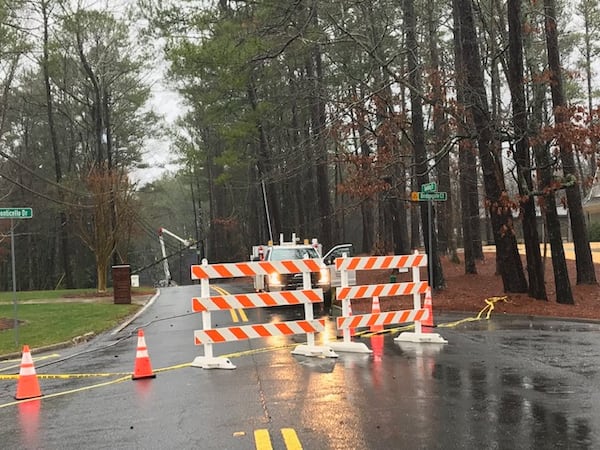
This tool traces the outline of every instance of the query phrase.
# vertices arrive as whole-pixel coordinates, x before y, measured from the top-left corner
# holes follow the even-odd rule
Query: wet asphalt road
[[[202,348],[193,344],[193,330],[202,328],[200,315],[191,313],[190,298],[199,294],[199,286],[167,288],[146,312],[118,334],[108,333],[80,346],[43,355],[33,354],[44,398],[15,405],[16,380],[0,380],[0,447],[8,449],[34,448],[53,449],[264,449],[269,444],[275,449],[589,449],[600,448],[600,324],[509,317],[492,314],[489,321],[470,322],[435,330],[448,340],[447,345],[394,343],[397,333],[355,338],[374,350],[371,355],[339,353],[339,358],[310,358],[291,355],[295,343],[305,342],[305,336],[260,339],[214,345],[214,355],[227,355],[238,368],[234,370],[210,370],[188,367],[195,356],[202,355]],[[137,328],[143,328],[151,362],[157,376],[153,379],[130,381],[137,349]],[[298,317],[297,310],[275,308],[246,310],[250,324]],[[234,318],[227,312],[213,313],[213,325],[229,326]],[[19,361],[1,361],[0,374],[18,373]],[[435,314],[435,323],[451,323],[465,316]],[[42,378],[48,373],[62,378]]]

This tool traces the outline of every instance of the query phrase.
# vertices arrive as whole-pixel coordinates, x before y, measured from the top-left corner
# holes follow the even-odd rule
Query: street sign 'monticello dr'
[[[29,219],[33,217],[33,213],[32,208],[26,207],[21,207],[17,208],[0,208],[0,219]]]

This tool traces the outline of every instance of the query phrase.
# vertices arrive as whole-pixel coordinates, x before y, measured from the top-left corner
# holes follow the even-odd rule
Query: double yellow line
[[[233,322],[236,323],[240,322],[240,320],[243,322],[248,322],[248,318],[244,310],[245,309],[231,309],[230,312]],[[218,286],[211,286],[211,288],[221,295],[225,296],[227,295],[231,295],[231,293],[224,289]]]
[[[290,428],[283,428],[279,431],[281,431],[285,444],[287,450],[302,450],[302,446],[300,442],[294,429]],[[273,448],[268,430],[264,429],[259,429],[254,431],[255,444],[257,450],[273,450]]]

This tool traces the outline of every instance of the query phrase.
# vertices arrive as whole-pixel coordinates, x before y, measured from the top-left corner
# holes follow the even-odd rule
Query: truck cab
[[[335,270],[334,263],[336,258],[346,256],[352,256],[352,244],[340,244],[335,246],[322,256],[322,247],[314,238],[311,243],[306,242],[298,244],[293,234],[292,242],[284,242],[281,237],[279,245],[275,245],[257,246],[253,247],[252,260],[276,261],[295,260],[308,258],[321,260],[323,267],[320,273],[311,273],[311,284],[313,288],[323,288],[325,308],[328,308],[331,304],[333,289],[340,286],[340,273]],[[275,292],[285,290],[295,290],[303,288],[303,273],[287,274],[273,273],[267,276],[256,276],[254,282],[255,291]],[[355,272],[349,272],[349,284],[355,284]]]

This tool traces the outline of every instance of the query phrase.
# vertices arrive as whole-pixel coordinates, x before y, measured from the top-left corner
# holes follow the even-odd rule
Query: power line
[[[11,156],[4,151],[0,150],[0,155],[27,172],[39,179],[53,186],[70,193],[79,196],[85,196],[89,197],[89,194],[75,191],[61,184],[54,181],[48,179],[37,173],[37,172],[21,162],[17,159]]]
[[[4,178],[9,182],[31,193],[36,196],[50,201],[54,203],[59,204],[70,207],[83,208],[92,208],[92,206],[83,204],[75,204],[56,199],[49,196],[36,191],[28,187],[6,175],[0,172],[0,177]]]

